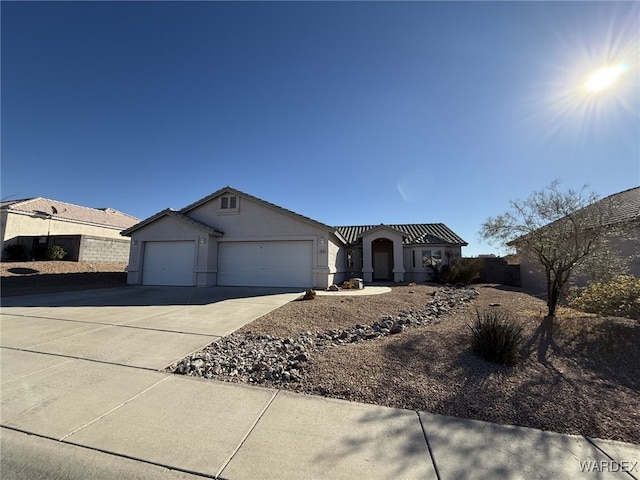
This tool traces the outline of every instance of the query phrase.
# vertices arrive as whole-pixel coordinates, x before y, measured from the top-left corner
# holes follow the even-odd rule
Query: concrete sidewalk
[[[1,317],[1,477],[5,479],[95,479],[130,478],[177,479],[218,478],[231,480],[276,479],[531,479],[640,479],[640,446],[548,432],[298,394],[290,392],[167,374],[157,370],[233,329],[248,318],[289,299],[273,292],[271,297],[221,298],[215,304],[179,302],[163,305],[151,296],[134,305],[120,305],[124,299],[101,294],[24,300],[27,305],[4,308]]]
[[[3,350],[2,366],[12,372],[17,365],[28,366],[21,374],[4,378],[2,392],[2,478],[51,478],[41,472],[64,471],[67,478],[81,478],[95,462],[95,471],[110,472],[110,465],[119,458],[127,458],[127,478],[146,478],[143,473],[152,470],[151,478],[184,478],[180,474],[233,480],[268,479],[351,479],[374,478],[413,479],[494,479],[639,478],[640,446],[571,436],[518,427],[506,426],[274,390],[193,378],[30,352]],[[41,473],[34,477],[23,476],[30,469]],[[635,468],[630,474],[620,471],[622,467]]]
[[[486,423],[307,396],[259,388],[179,377],[95,364],[78,365],[76,360],[34,374],[17,386],[9,385],[9,399],[25,398],[18,390],[37,390],[44,380],[50,394],[23,405],[19,402],[3,401],[3,425],[38,435],[34,437],[2,428],[2,478],[23,478],[25,465],[43,472],[86,470],[78,467],[88,461],[104,467],[120,457],[142,461],[127,467],[134,471],[162,467],[154,478],[173,478],[176,473],[231,479],[343,478],[472,479],[518,478],[529,479],[570,478],[635,478],[621,472],[613,472],[616,465],[630,465],[640,457],[640,447],[613,442],[597,441],[529,429],[494,425]],[[76,448],[74,462],[60,453],[42,457],[42,449],[52,450],[63,446]],[[83,372],[81,387],[58,382],[72,371]],[[69,405],[79,405],[90,389],[98,388],[101,395],[95,395],[79,409],[69,409]],[[608,465],[609,473],[581,472],[585,465]],[[118,384],[136,388],[103,397]],[[101,380],[94,384],[89,378]]]

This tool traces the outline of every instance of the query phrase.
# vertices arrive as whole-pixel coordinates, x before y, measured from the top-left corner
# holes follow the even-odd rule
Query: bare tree
[[[597,266],[604,267],[611,264],[612,257],[607,239],[619,228],[613,221],[616,207],[615,202],[609,198],[598,201],[598,196],[593,193],[586,193],[586,186],[579,190],[560,190],[558,181],[554,181],[545,189],[533,192],[526,200],[515,200],[510,202],[511,209],[507,213],[489,218],[483,223],[480,234],[487,241],[517,248],[519,255],[523,255],[538,263],[546,275],[548,316],[550,326],[556,311],[557,305],[564,287],[571,278],[579,272],[589,270]]]

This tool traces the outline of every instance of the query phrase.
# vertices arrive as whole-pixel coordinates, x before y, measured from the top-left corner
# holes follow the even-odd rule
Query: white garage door
[[[142,285],[157,285],[190,286],[194,285],[193,274],[195,245],[193,241],[177,241],[173,242],[145,242],[144,251],[143,270]]]
[[[266,242],[220,242],[218,257],[218,284],[232,286],[263,286],[286,287],[311,287],[313,283],[312,272],[312,241],[268,241]]]

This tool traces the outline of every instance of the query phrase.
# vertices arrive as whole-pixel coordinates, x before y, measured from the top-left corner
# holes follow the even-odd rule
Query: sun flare
[[[599,93],[609,88],[615,84],[618,78],[628,70],[628,66],[624,61],[614,66],[602,68],[591,75],[588,79],[584,86],[587,91],[594,93]]]

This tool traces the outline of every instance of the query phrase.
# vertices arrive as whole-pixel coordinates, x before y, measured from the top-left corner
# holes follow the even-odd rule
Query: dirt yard
[[[439,322],[405,329],[398,334],[342,345],[311,353],[299,382],[276,382],[268,386],[368,403],[404,408],[593,437],[640,443],[640,321],[621,318],[603,318],[561,308],[551,337],[538,327],[545,310],[545,302],[518,290],[492,285],[476,285],[479,296],[462,310],[440,317]],[[294,301],[247,325],[237,333],[245,336],[268,335],[276,337],[294,337],[301,332],[325,332],[374,322],[386,315],[396,316],[401,310],[421,310],[439,287],[432,285],[393,286],[392,292],[383,295],[354,297],[320,296],[310,301]],[[2,263],[1,296],[123,286],[126,282],[125,265],[103,265],[54,261],[40,262]],[[500,366],[479,359],[469,348],[469,327],[476,309],[499,308],[507,311],[524,326],[525,336],[520,362],[514,367]],[[215,376],[221,380],[235,381],[239,378]]]
[[[561,307],[552,335],[548,337],[539,326],[546,307],[545,302],[515,289],[508,289],[495,285],[475,285],[480,296],[462,312],[443,317],[439,322],[405,330],[400,333],[358,343],[341,345],[311,354],[300,382],[275,382],[270,386],[337,398],[507,424],[524,426],[570,434],[579,434],[640,444],[640,348],[640,322],[622,318],[602,318]],[[249,336],[264,335],[295,338],[301,332],[325,332],[373,322],[385,315],[395,315],[401,310],[422,309],[437,285],[395,286],[390,294],[366,297],[318,297],[314,300],[292,302],[247,325],[239,333]],[[524,326],[525,336],[520,362],[514,367],[498,365],[479,359],[469,348],[469,327],[477,308],[500,308],[507,311]]]
[[[45,293],[125,286],[126,282],[125,264],[103,264],[83,263],[64,261],[37,261],[35,262],[4,262],[0,264],[0,292],[3,297],[36,293]]]

